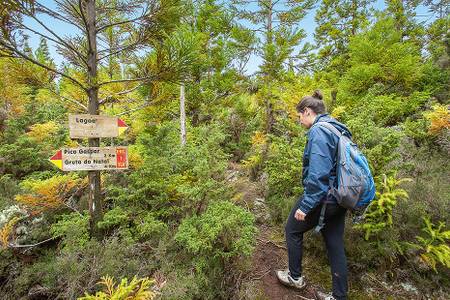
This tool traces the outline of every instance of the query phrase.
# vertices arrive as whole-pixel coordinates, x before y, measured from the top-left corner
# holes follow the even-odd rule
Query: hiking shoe
[[[291,276],[288,270],[280,270],[276,272],[276,274],[278,279],[282,284],[299,290],[304,288],[306,286],[306,282],[305,281],[304,276],[302,276],[296,280]]]
[[[316,300],[335,300],[337,299],[332,296],[332,295],[319,291],[315,291],[315,294]]]

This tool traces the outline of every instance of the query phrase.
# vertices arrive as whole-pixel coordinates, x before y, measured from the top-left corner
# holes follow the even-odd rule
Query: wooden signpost
[[[112,137],[117,137],[121,134],[127,130],[128,126],[120,119],[116,117],[105,116],[99,115],[69,115],[69,122],[70,138],[89,138]]]
[[[63,171],[80,171],[103,170],[109,170],[128,169],[128,151],[127,147],[87,147],[85,148],[64,148],[58,151],[54,156],[50,158],[50,161]]]
[[[50,161],[60,169],[64,171],[87,171],[110,170],[119,170],[128,169],[128,147],[116,146],[118,147],[93,147],[65,148],[58,150],[56,154],[51,157]],[[103,116],[97,115],[69,115],[69,129],[71,138],[89,138],[112,137],[116,137],[127,130],[128,126],[120,119],[116,117]]]

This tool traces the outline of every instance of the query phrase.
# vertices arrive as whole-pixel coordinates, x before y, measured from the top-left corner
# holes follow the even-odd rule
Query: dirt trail
[[[249,280],[254,280],[262,295],[266,299],[276,300],[307,299],[314,299],[314,287],[309,284],[304,290],[298,291],[288,288],[280,284],[275,275],[276,270],[287,268],[287,254],[285,246],[271,240],[272,233],[272,229],[269,227],[261,225],[256,248],[252,260],[252,264],[253,268],[252,272],[253,276]]]
[[[242,204],[252,209],[257,220],[258,228],[257,244],[253,255],[251,259],[251,269],[244,280],[249,285],[253,287],[252,294],[244,298],[263,300],[296,300],[300,299],[309,300],[315,299],[314,294],[315,287],[309,283],[305,289],[301,291],[297,291],[286,287],[279,283],[275,273],[276,271],[287,267],[287,252],[280,228],[276,228],[268,226],[270,217],[265,201],[264,188],[266,184],[263,179],[256,182],[250,180],[243,170],[241,166],[237,164],[231,164],[228,175],[228,180],[233,182]]]

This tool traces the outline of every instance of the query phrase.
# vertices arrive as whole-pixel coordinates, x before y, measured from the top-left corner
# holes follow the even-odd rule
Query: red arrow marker
[[[117,119],[118,121],[118,129],[119,135],[120,135],[128,129],[128,127],[124,121],[119,118]]]
[[[55,155],[50,158],[50,162],[51,162],[55,165],[60,169],[62,170],[63,169],[62,162],[62,150],[59,150]]]

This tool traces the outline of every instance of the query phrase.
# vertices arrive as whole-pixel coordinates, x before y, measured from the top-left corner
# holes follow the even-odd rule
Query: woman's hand
[[[294,216],[296,220],[300,221],[304,221],[306,216],[306,214],[299,209],[297,209]]]

